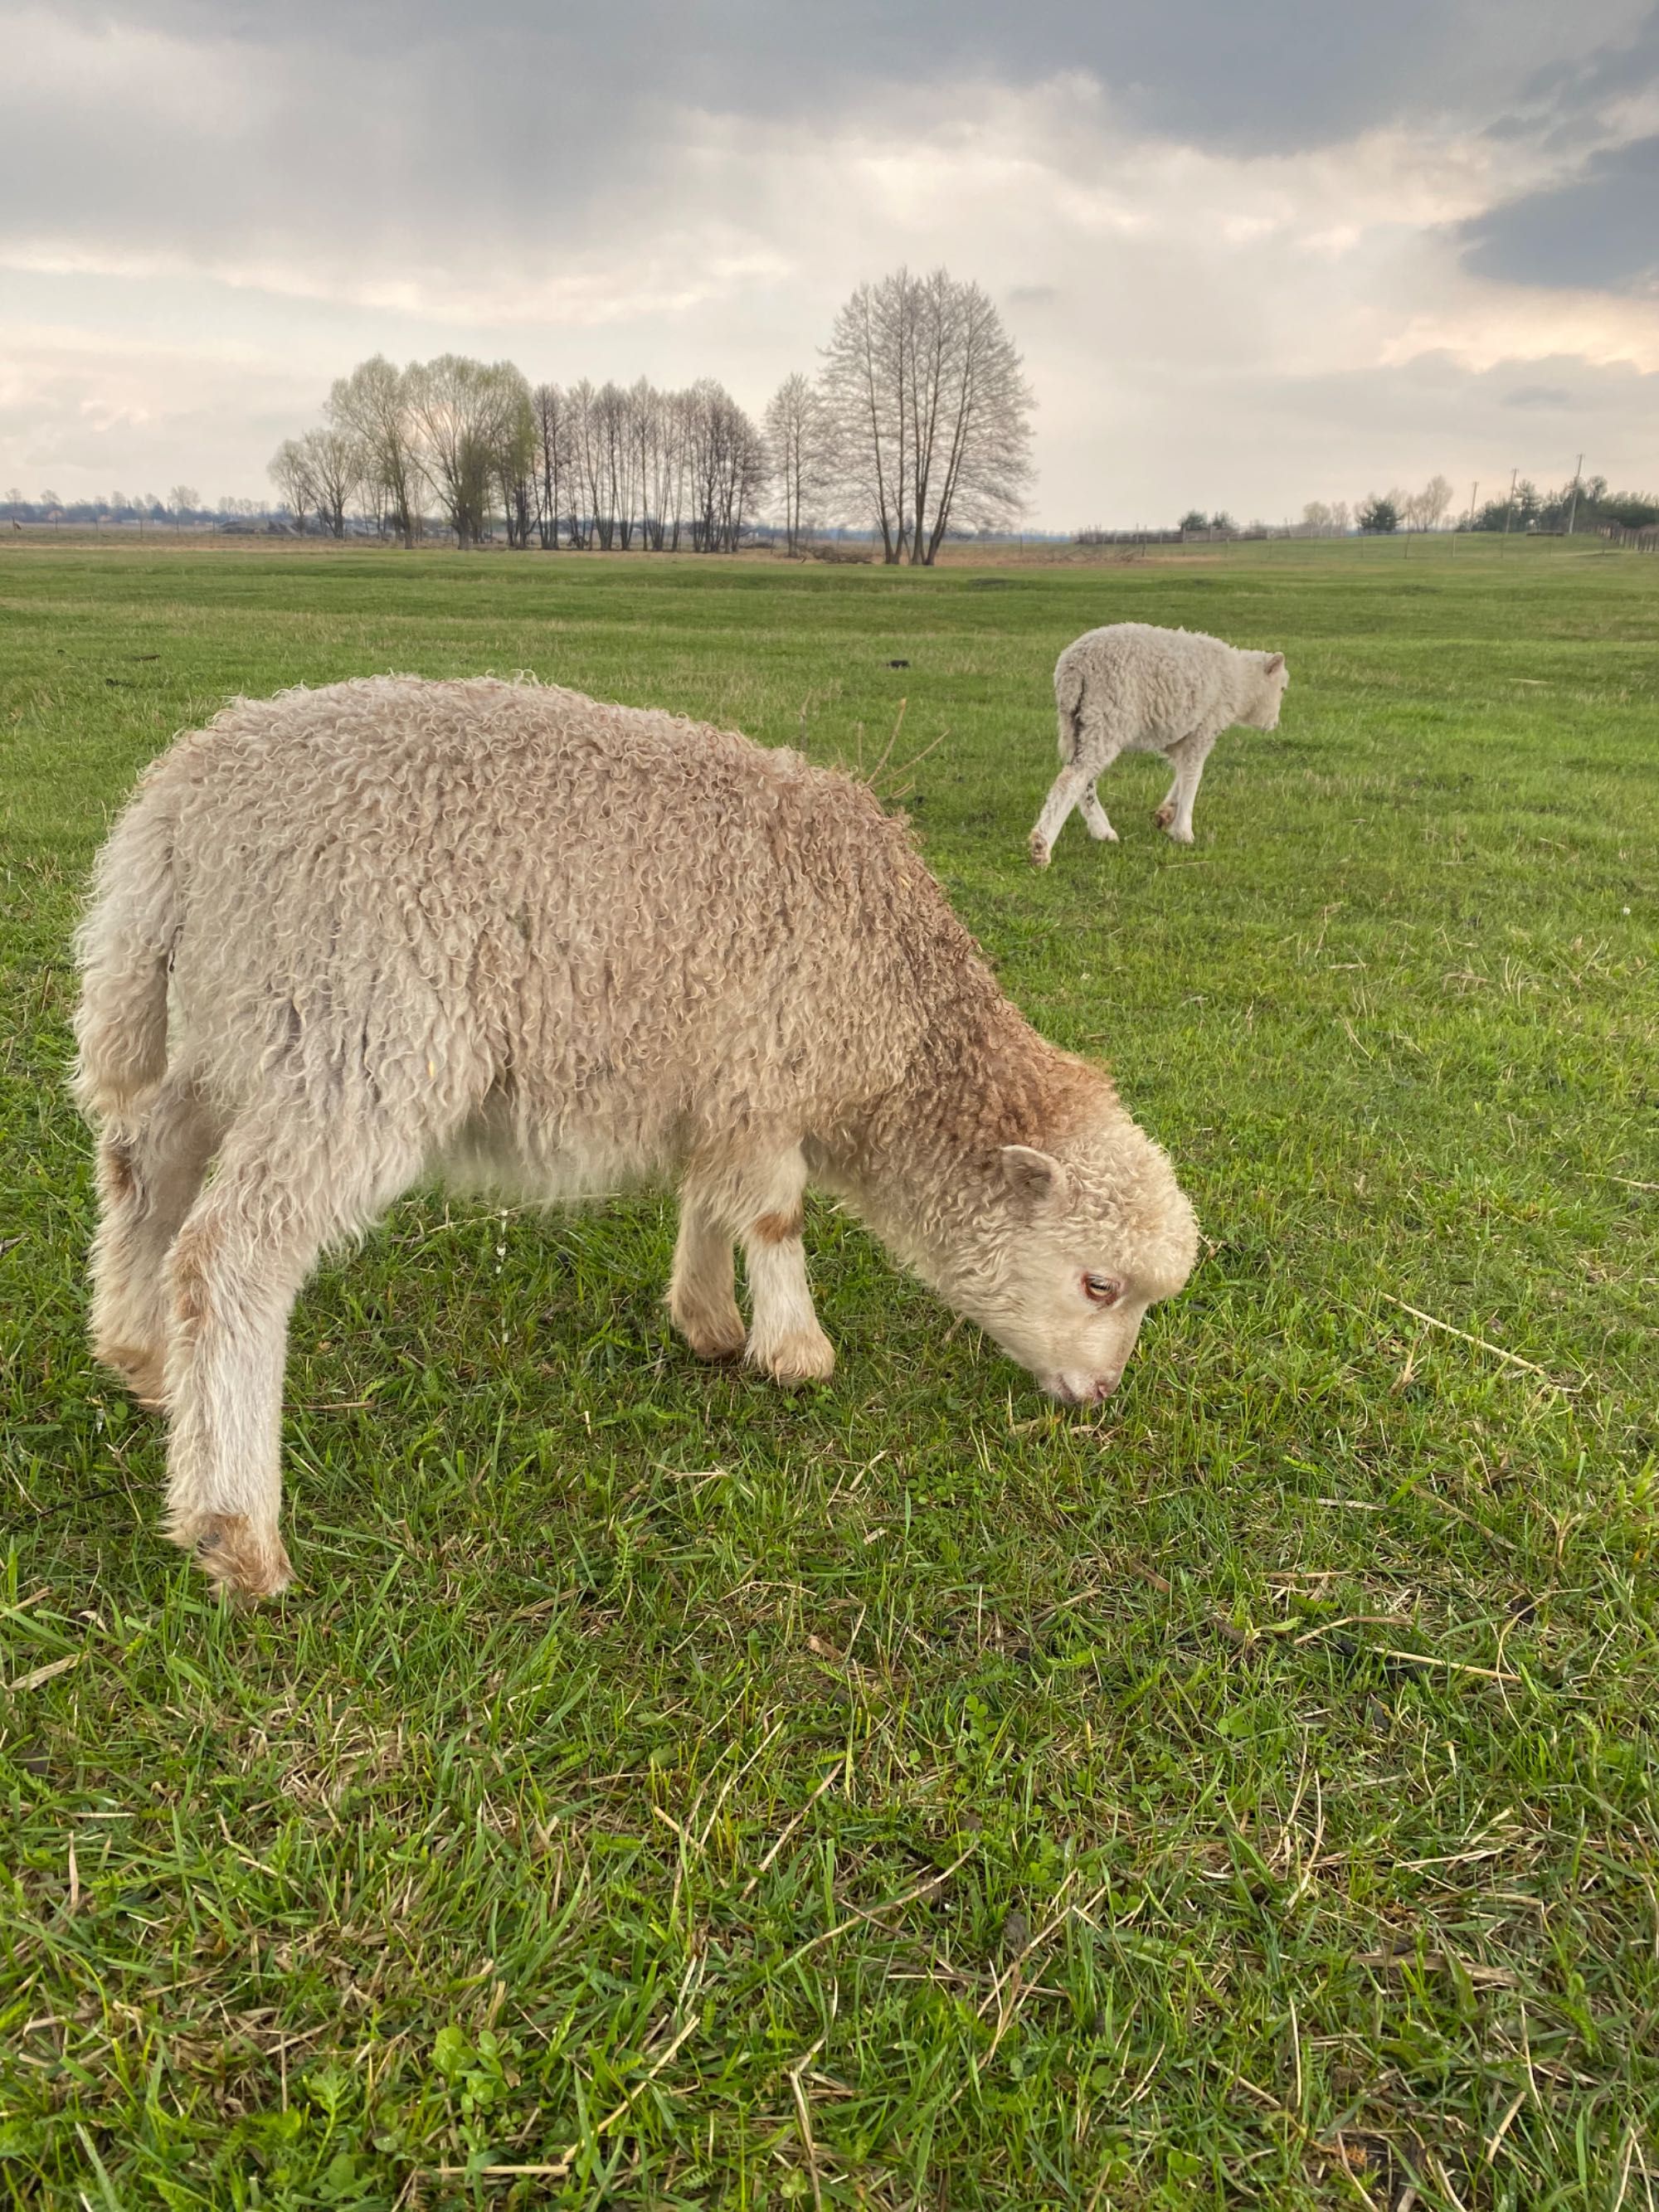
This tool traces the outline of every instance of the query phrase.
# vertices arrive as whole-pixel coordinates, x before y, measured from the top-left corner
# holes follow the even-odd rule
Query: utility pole
[[[1583,453],[1577,458],[1571,492],[1567,527],[1567,535],[1573,534],[1576,515],[1576,507],[1582,472]]]
[[[1518,466],[1512,471],[1511,483],[1506,505],[1504,534],[1504,544],[1500,545],[1500,556],[1504,552],[1512,520],[1516,484],[1518,478]]]

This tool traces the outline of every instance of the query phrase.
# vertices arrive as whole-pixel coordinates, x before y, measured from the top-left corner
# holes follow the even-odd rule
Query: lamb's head
[[[1260,672],[1252,690],[1253,696],[1246,712],[1240,719],[1251,726],[1268,732],[1277,727],[1285,690],[1288,684],[1288,669],[1282,652],[1250,654]]]
[[[1122,1376],[1147,1307],[1182,1289],[1195,1261],[1198,1239],[1195,1218],[1164,1153],[1124,1115],[1088,1133],[1068,1138],[1054,1153],[1019,1145],[1003,1146],[996,1159],[994,1187],[984,1194],[974,1270],[957,1273],[946,1293],[1054,1396],[1070,1403],[1091,1403],[1110,1395]]]

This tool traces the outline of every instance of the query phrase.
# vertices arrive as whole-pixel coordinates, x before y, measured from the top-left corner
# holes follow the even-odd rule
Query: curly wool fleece
[[[800,1237],[808,1178],[847,1199],[900,1258],[1067,1400],[1093,1399],[1116,1383],[1146,1304],[1180,1288],[1195,1257],[1195,1223],[1164,1154],[1124,1114],[1106,1074],[1044,1042],[1004,997],[906,836],[860,785],[731,733],[527,683],[384,678],[236,702],[154,763],[102,852],[80,942],[79,1097],[100,1133],[100,1223],[94,1254],[93,1333],[100,1356],[170,1414],[169,1532],[222,1581],[251,1593],[280,1589],[289,1572],[277,1525],[282,1372],[290,1305],[323,1247],[361,1230],[423,1176],[553,1199],[676,1178],[682,1209],[669,1308],[696,1352],[749,1358],[785,1383],[829,1375],[834,1356],[813,1312]],[[752,1317],[746,1333],[734,1297],[733,1242],[744,1243]]]

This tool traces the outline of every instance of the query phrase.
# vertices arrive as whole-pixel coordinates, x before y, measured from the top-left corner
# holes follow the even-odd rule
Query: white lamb
[[[1153,821],[1179,844],[1193,842],[1192,810],[1208,754],[1221,731],[1239,723],[1269,731],[1276,727],[1288,676],[1284,653],[1241,650],[1202,633],[1132,623],[1100,627],[1080,636],[1060,654],[1054,674],[1061,765],[1028,844],[1032,862],[1046,868],[1055,840],[1074,806],[1080,807],[1091,836],[1115,842],[1117,836],[1098,799],[1095,780],[1126,750],[1160,752],[1173,764],[1176,777]]]

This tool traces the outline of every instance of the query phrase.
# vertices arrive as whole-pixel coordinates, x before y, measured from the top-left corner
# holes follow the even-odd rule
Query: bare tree
[[[634,459],[630,395],[613,381],[607,381],[594,398],[592,414],[598,474],[596,509],[603,548],[630,549],[635,524]]]
[[[521,373],[507,362],[489,364],[450,353],[426,363],[411,363],[404,374],[410,413],[416,432],[418,464],[438,499],[461,548],[477,543],[488,523],[491,494],[501,479],[503,453],[523,423],[529,391]]]
[[[590,380],[585,378],[568,389],[571,461],[575,486],[572,520],[572,543],[586,549],[593,545],[603,496],[602,439],[597,409],[598,394]]]
[[[285,439],[268,465],[267,472],[295,520],[298,534],[304,535],[307,512],[318,504],[310,459],[302,440]]]
[[[362,454],[356,441],[349,433],[327,427],[309,431],[298,442],[312,501],[322,524],[336,539],[343,538],[346,509],[356,489],[362,473]]]
[[[701,552],[736,551],[746,514],[750,512],[766,482],[765,444],[751,419],[717,380],[704,378],[684,396],[684,415],[693,550]]]
[[[847,489],[870,513],[888,562],[931,565],[954,516],[981,525],[1009,520],[1019,509],[1030,479],[1029,416],[1034,398],[1021,374],[1020,358],[988,297],[975,283],[957,282],[942,268],[921,279],[902,270],[858,289],[839,312],[825,355],[823,385]]]
[[[684,520],[691,441],[691,428],[697,405],[691,392],[659,392],[656,400],[660,434],[655,447],[655,476],[647,497],[653,519],[649,528],[653,550],[678,551]]]
[[[830,459],[829,413],[822,392],[799,371],[787,377],[768,404],[764,422],[770,477],[782,495],[787,551],[793,556],[799,548],[810,501],[816,498],[828,484]]]
[[[353,439],[359,448],[363,484],[377,514],[411,547],[420,532],[419,468],[405,378],[383,355],[366,360],[332,386],[325,410],[331,428]]]
[[[537,386],[531,396],[534,421],[537,501],[536,525],[543,550],[558,549],[561,517],[568,511],[572,474],[570,441],[570,406],[566,395],[557,385],[544,383]],[[572,515],[569,532],[574,544],[576,527]]]
[[[1438,529],[1452,504],[1454,495],[1452,485],[1442,474],[1436,474],[1415,497],[1419,526],[1425,529]]]
[[[526,550],[537,521],[538,509],[538,421],[532,395],[523,376],[515,368],[507,408],[500,428],[493,457],[510,548]]]
[[[181,524],[186,515],[195,513],[200,507],[199,494],[196,488],[182,483],[174,486],[169,493],[167,503],[174,519],[175,527]]]
[[[1329,506],[1322,501],[1315,501],[1305,503],[1302,515],[1302,529],[1309,535],[1324,535],[1329,531],[1332,520],[1332,513]]]

